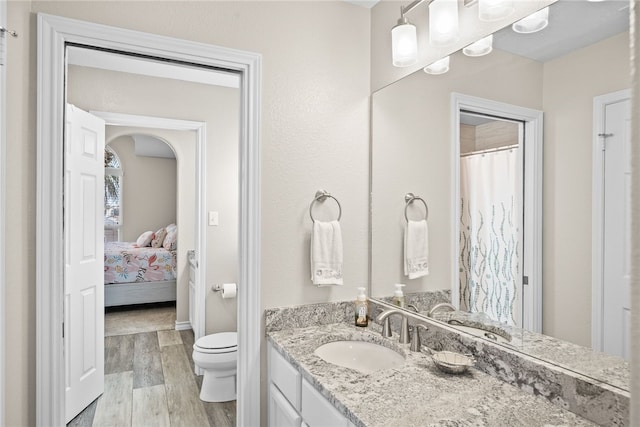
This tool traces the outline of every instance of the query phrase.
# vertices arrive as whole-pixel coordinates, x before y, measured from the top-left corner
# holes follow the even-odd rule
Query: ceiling
[[[560,57],[574,50],[582,48],[628,30],[629,26],[629,0],[590,1],[584,0],[560,0],[550,6],[549,25],[542,31],[531,34],[519,34],[511,30],[510,25],[494,34],[494,48],[502,50],[539,61],[544,62]]]

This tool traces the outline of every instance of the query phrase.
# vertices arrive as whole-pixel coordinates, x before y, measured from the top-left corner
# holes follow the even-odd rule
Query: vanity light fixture
[[[393,27],[391,32],[392,38],[392,61],[394,66],[399,67],[406,67],[415,64],[417,60],[417,35],[415,25],[411,24],[405,16],[409,12],[426,0],[416,0],[406,6],[401,6],[401,15],[398,20],[397,25]]]
[[[391,32],[392,36],[392,53],[393,65],[397,67],[404,67],[412,65],[417,61],[417,40],[416,27],[407,20],[403,15],[398,21],[398,25],[394,26]]]
[[[429,5],[429,30],[430,44],[436,46],[442,46],[451,44],[459,39],[458,0],[433,0]]]
[[[462,51],[466,56],[475,57],[483,56],[489,54],[492,50],[493,34],[491,34],[465,47]]]
[[[549,13],[549,7],[546,7],[514,23],[512,26],[513,31],[524,34],[528,34],[536,32],[541,30],[547,27],[548,23]]]
[[[449,71],[450,58],[451,57],[447,56],[443,58],[434,62],[427,66],[422,70],[428,74],[436,75],[443,74]]]
[[[495,21],[505,18],[514,12],[513,0],[478,0],[479,19],[486,22]]]

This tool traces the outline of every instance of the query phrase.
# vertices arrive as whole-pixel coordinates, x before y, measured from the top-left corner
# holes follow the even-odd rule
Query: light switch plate
[[[208,215],[209,222],[209,226],[215,226],[219,225],[219,215],[217,211],[209,211],[209,217]]]

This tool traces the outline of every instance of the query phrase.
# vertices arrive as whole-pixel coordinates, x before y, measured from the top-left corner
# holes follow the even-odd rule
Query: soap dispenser
[[[394,295],[392,300],[392,304],[400,307],[403,308],[406,306],[405,299],[403,292],[402,287],[407,286],[404,284],[394,284],[395,288]]]
[[[357,287],[359,292],[356,299],[355,304],[355,326],[362,327],[367,327],[369,319],[368,312],[368,303],[367,298],[365,294],[365,287]]]

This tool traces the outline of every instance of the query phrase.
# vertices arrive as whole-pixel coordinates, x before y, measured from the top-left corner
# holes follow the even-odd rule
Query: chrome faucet
[[[391,337],[392,335],[389,319],[389,316],[393,314],[399,314],[402,318],[401,322],[401,326],[399,340],[399,344],[408,344],[410,341],[409,334],[408,319],[404,313],[402,309],[389,309],[382,312],[381,314],[377,316],[376,320],[378,323],[382,322],[383,324],[382,337]]]
[[[446,311],[456,311],[456,309],[453,305],[449,303],[444,302],[442,303],[437,304],[431,308],[427,315],[429,317],[433,317],[433,316],[437,311],[441,311],[441,309],[446,309]]]
[[[410,350],[416,352],[420,352],[421,350],[421,344],[420,340],[419,331],[421,329],[425,329],[423,330],[428,331],[428,327],[422,324],[415,324],[413,331],[413,335],[411,341]]]

